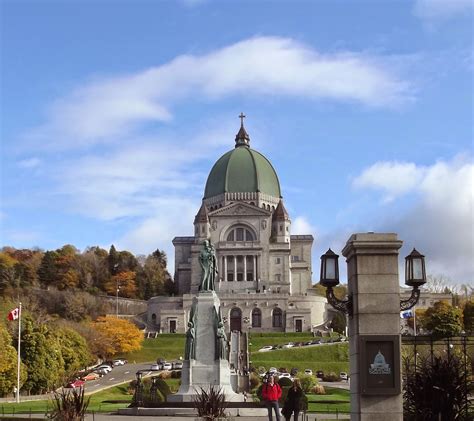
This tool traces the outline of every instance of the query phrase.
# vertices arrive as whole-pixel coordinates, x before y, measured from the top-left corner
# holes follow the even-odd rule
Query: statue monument
[[[215,282],[217,274],[217,263],[214,247],[209,240],[204,240],[200,254],[199,260],[202,270],[201,282],[197,296],[193,298],[193,302],[187,326],[185,350],[180,388],[176,394],[167,396],[169,402],[190,402],[200,388],[207,390],[211,385],[222,389],[228,401],[243,401],[243,395],[236,393],[231,387],[231,373],[228,358],[229,346],[221,314],[220,301],[215,291]]]

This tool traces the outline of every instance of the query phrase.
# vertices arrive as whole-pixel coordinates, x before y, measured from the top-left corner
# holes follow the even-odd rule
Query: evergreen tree
[[[119,255],[114,245],[111,245],[108,256],[108,267],[109,271],[112,276],[117,274],[119,271]]]
[[[465,332],[470,333],[474,333],[474,301],[470,301],[465,304],[463,311],[464,324],[464,328]]]
[[[40,282],[42,286],[47,287],[55,284],[57,279],[58,271],[56,264],[57,259],[59,255],[54,251],[47,251],[43,256],[40,266],[38,270],[38,277]]]

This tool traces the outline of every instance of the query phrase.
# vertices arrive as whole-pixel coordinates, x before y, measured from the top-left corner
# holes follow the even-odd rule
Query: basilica
[[[211,169],[205,186],[203,199],[194,220],[194,236],[176,237],[172,241],[175,248],[175,272],[174,279],[178,293],[175,297],[154,297],[149,300],[147,313],[148,325],[163,333],[184,333],[187,324],[193,296],[197,293],[201,278],[199,255],[204,241],[209,240],[215,247],[218,271],[215,288],[220,299],[223,319],[228,331],[257,332],[294,332],[311,331],[324,324],[327,318],[326,299],[313,293],[311,250],[314,239],[312,235],[291,235],[291,219],[285,207],[277,173],[268,159],[263,155],[250,147],[250,138],[244,127],[242,114],[241,125],[235,139],[235,147],[220,157]]]

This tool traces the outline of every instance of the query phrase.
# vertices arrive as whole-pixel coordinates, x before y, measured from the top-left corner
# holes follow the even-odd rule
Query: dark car
[[[290,373],[291,376],[296,376],[298,372],[298,368],[291,368]]]
[[[324,372],[322,370],[318,370],[316,373],[316,377],[319,378],[321,378],[321,380],[324,376]]]
[[[317,344],[321,344],[321,340],[313,340],[312,342],[311,340],[311,344],[316,345]]]
[[[314,343],[311,341],[307,341],[309,342],[305,342],[304,345],[305,346],[311,345]]]

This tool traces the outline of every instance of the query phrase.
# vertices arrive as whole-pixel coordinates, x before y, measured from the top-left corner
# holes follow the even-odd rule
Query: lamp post
[[[347,314],[352,315],[353,304],[351,295],[345,300],[338,299],[335,295],[333,288],[339,284],[339,271],[338,262],[339,256],[330,249],[326,253],[321,256],[321,263],[320,284],[326,288],[326,297],[328,301],[335,309]],[[420,293],[419,288],[426,283],[425,256],[421,254],[415,249],[405,258],[405,284],[412,287],[411,296],[406,300],[400,300],[400,310],[402,311],[410,309],[415,306],[419,299]]]
[[[143,405],[143,390],[142,377],[143,373],[141,371],[137,371],[136,376],[136,381],[135,394],[133,400],[135,408],[136,407],[142,407]]]
[[[116,281],[116,318],[118,318],[119,300],[119,293],[120,287],[118,279]]]

